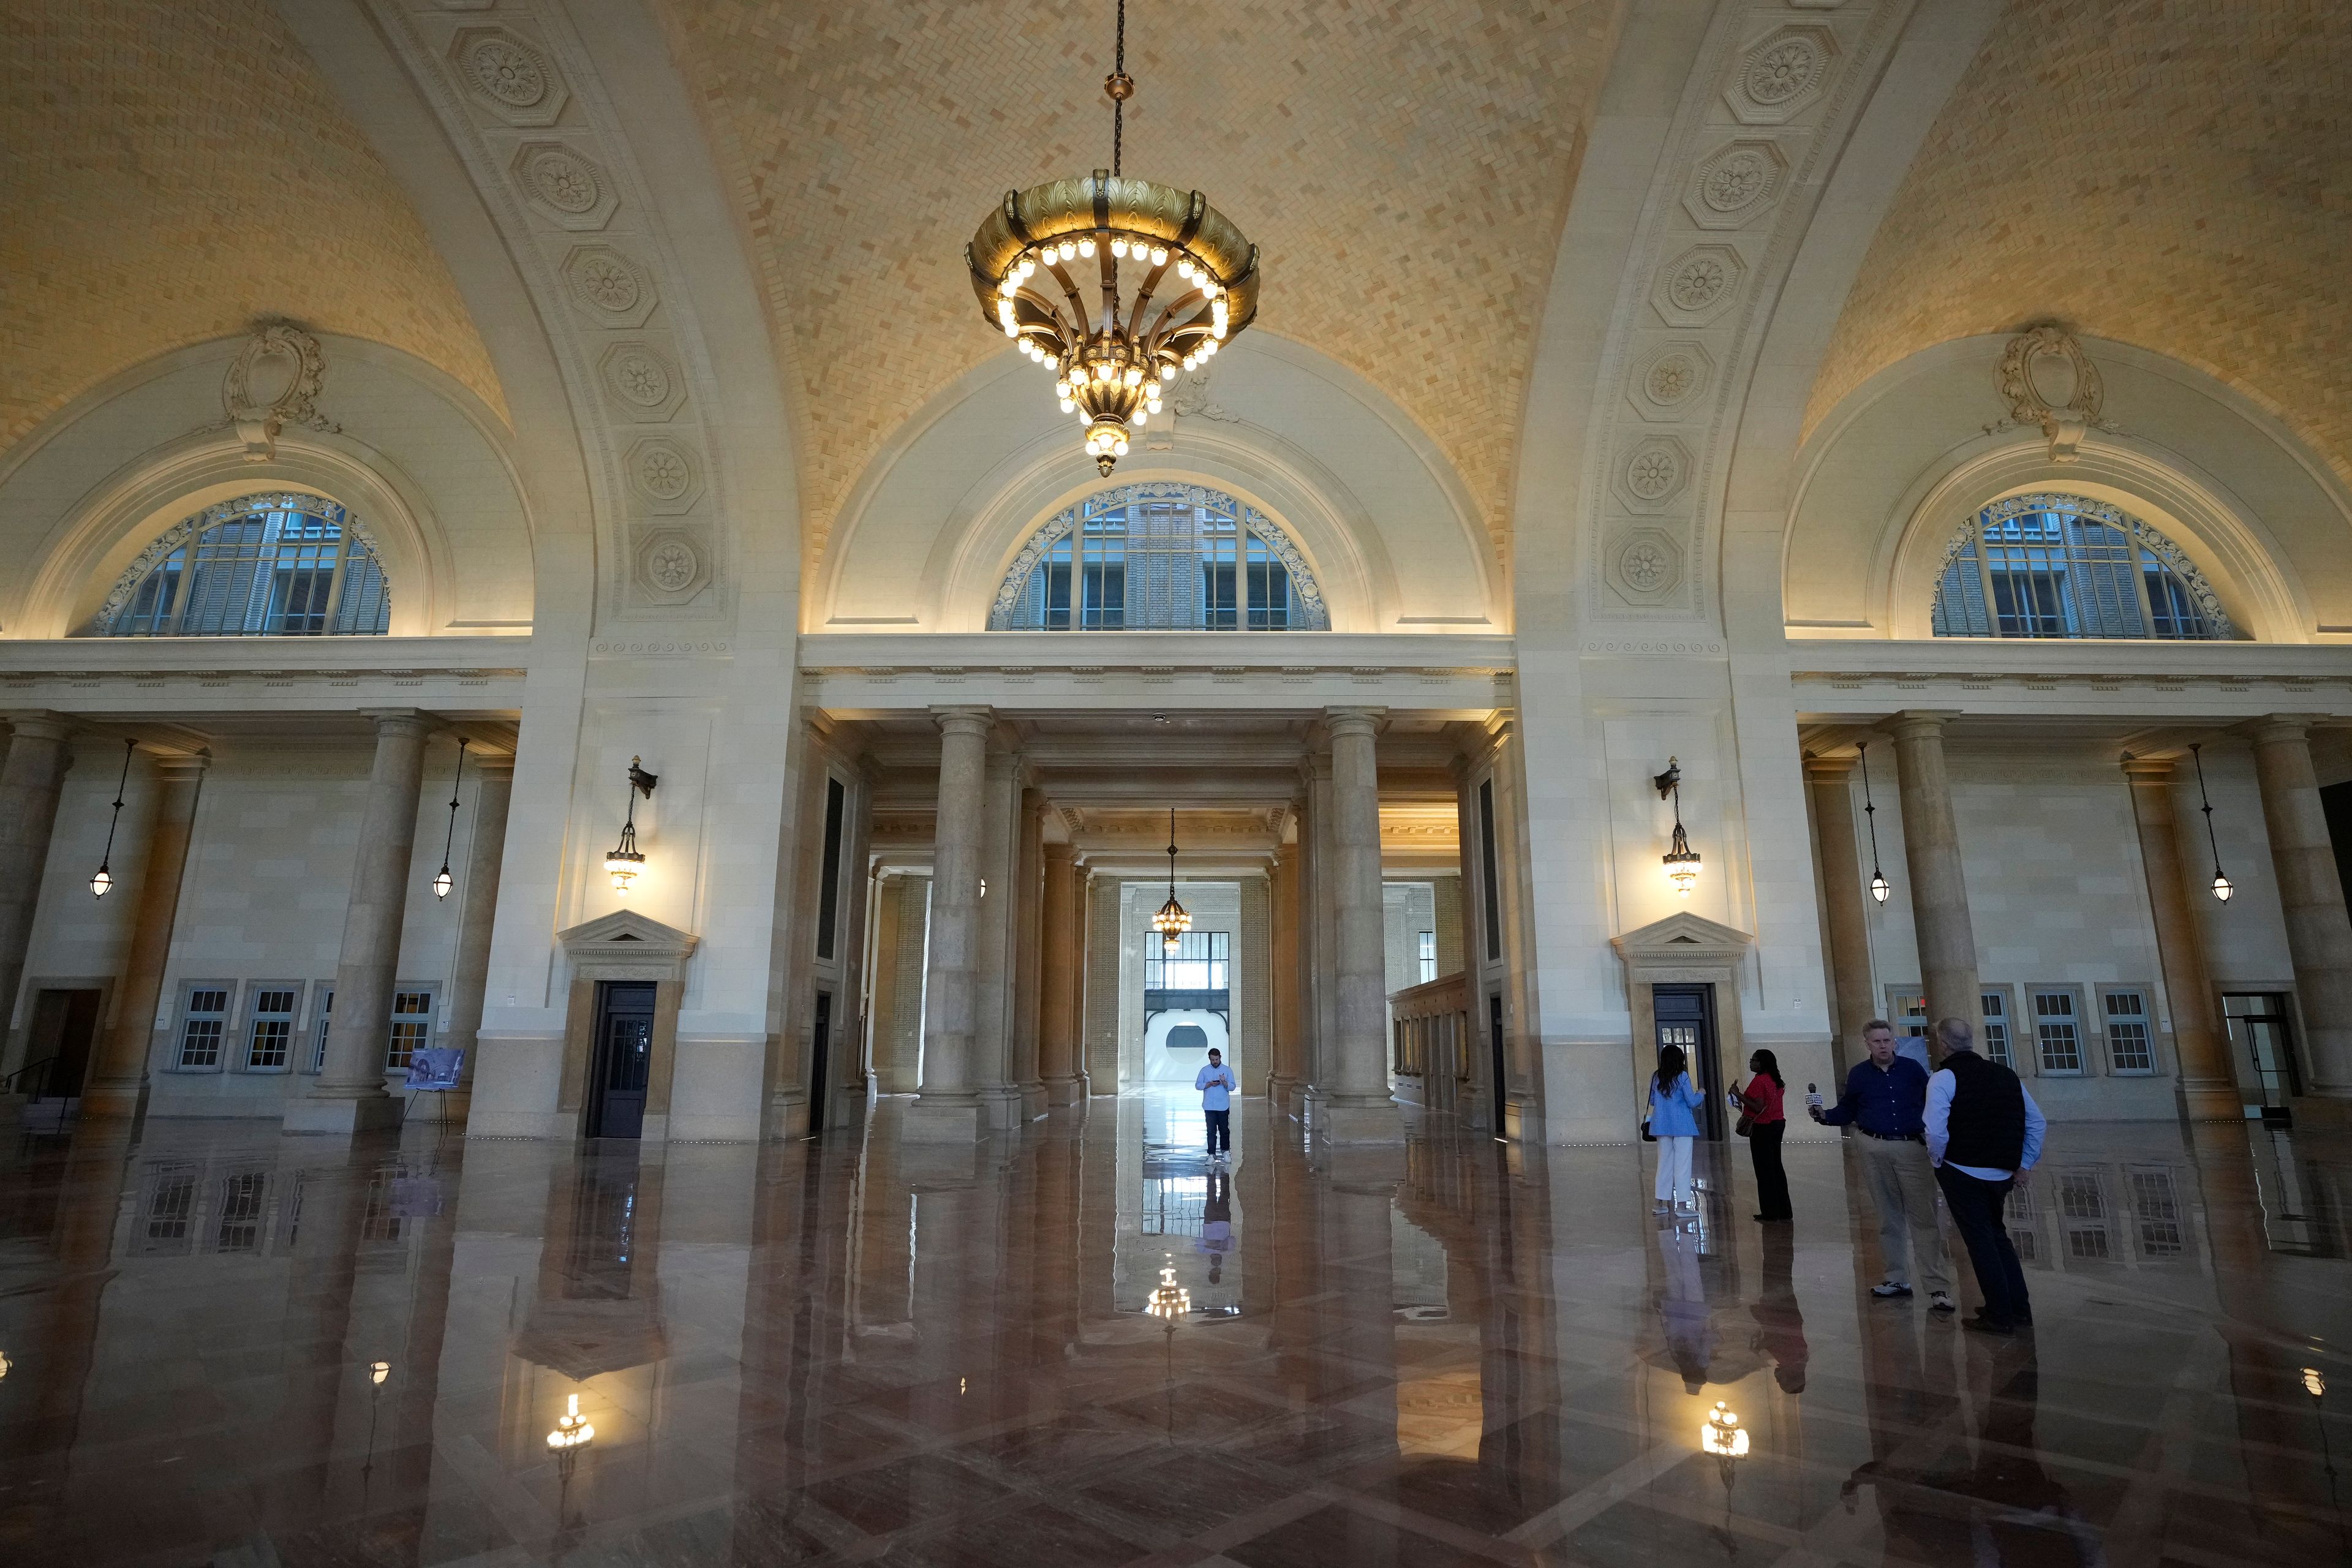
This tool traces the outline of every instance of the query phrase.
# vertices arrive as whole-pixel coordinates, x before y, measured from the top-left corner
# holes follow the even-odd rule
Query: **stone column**
[[[211,760],[208,752],[165,760],[157,764],[154,798],[136,896],[138,901],[130,944],[118,984],[111,1022],[102,1033],[80,1104],[82,1120],[135,1117],[145,1097],[155,1017],[162,992],[202,778]]]
[[[2236,1087],[2190,906],[2189,886],[2180,857],[2172,795],[2174,760],[2126,757],[2122,763],[2129,786],[2179,1068],[2184,1112],[2191,1121],[2241,1121],[2243,1102]]]
[[[1079,975],[1084,942],[1079,919],[1079,872],[1074,847],[1066,843],[1048,843],[1042,846],[1044,878],[1040,964],[1041,979],[1039,1048],[1040,1072],[1050,1105],[1067,1105],[1081,1102],[1087,1093],[1079,1051]]]
[[[1019,1115],[1024,1122],[1045,1116],[1049,1101],[1043,1080],[1041,1027],[1044,957],[1045,847],[1042,835],[1045,805],[1042,794],[1034,787],[1022,791],[1019,841],[1014,861],[1017,873],[1017,893],[1010,938],[1013,954],[1015,984],[1012,1078],[1021,1096]]]
[[[441,1120],[461,1123],[467,1119],[476,1068],[506,826],[512,792],[513,760],[510,756],[477,758],[477,794],[464,882],[457,892],[463,900],[452,969],[445,1045],[465,1052],[458,1091],[437,1097]]]
[[[383,1067],[411,870],[425,740],[432,722],[415,709],[369,711],[376,729],[375,752],[358,840],[323,1068],[306,1096],[289,1100],[282,1126],[289,1131],[349,1132],[399,1125],[404,1103],[385,1091]]]
[[[933,710],[943,736],[934,831],[934,865],[926,990],[922,1080],[917,1100],[905,1116],[904,1135],[912,1140],[971,1142],[982,1132],[971,1063],[977,1013],[975,955],[988,742],[994,715],[986,708],[948,708]]]
[[[1928,1019],[1958,1016],[1981,1032],[1981,1002],[1975,947],[1943,748],[1944,713],[1907,710],[1885,726],[1893,737],[1897,759],[1906,866]]]
[[[1295,1097],[1301,1079],[1300,1041],[1304,984],[1300,966],[1299,846],[1287,843],[1277,846],[1271,881],[1273,1006],[1272,1011],[1273,1055],[1267,1091],[1273,1111],[1286,1115],[1295,1110]]]
[[[1022,1095],[1018,1084],[1016,1008],[1021,893],[1022,764],[1017,755],[992,747],[985,757],[983,808],[971,963],[974,977],[975,1023],[970,1058],[971,1077],[988,1130],[1007,1131],[1023,1123]]]
[[[1337,1038],[1336,986],[1337,920],[1334,884],[1335,854],[1332,818],[1333,760],[1327,739],[1307,757],[1307,805],[1301,837],[1304,848],[1302,948],[1305,956],[1307,1026],[1303,1037],[1303,1072],[1307,1085],[1304,1098],[1308,1104],[1319,1102],[1328,1090]]]
[[[1820,851],[1822,897],[1826,917],[1834,1057],[1841,1071],[1862,1058],[1861,1029],[1877,1012],[1867,928],[1867,893],[1860,873],[1859,850],[1852,819],[1851,778],[1856,764],[1848,759],[1808,756],[1804,760]]]
[[[2306,1037],[2307,1093],[2326,1099],[2352,1099],[2352,929],[2322,805],[2308,742],[2309,720],[2298,715],[2273,715],[2250,727],[2264,816]]]
[[[1323,1131],[1331,1142],[1402,1142],[1404,1123],[1388,1085],[1385,973],[1376,739],[1382,710],[1349,708],[1329,710],[1327,720],[1332,745],[1332,879],[1337,933],[1336,1037],[1328,1064]]]
[[[72,722],[63,715],[41,710],[8,714],[14,732],[4,761],[0,761],[0,1043],[5,1041],[14,1019],[47,864],[64,774],[71,763],[68,741]]]
[[[1233,1018],[1238,1026],[1236,1049],[1226,1054],[1229,1062],[1238,1056],[1237,1072],[1244,1096],[1266,1095],[1275,1058],[1270,986],[1274,974],[1269,879],[1262,874],[1243,877],[1239,889],[1239,910],[1232,956]]]

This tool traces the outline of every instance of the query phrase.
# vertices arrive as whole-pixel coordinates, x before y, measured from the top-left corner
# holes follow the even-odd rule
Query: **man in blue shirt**
[[[1207,1127],[1208,1152],[1213,1162],[1222,1160],[1230,1150],[1230,1095],[1239,1088],[1231,1069],[1223,1064],[1221,1052],[1213,1047],[1207,1054],[1207,1064],[1196,1075],[1196,1089],[1201,1091]]]
[[[1828,1125],[1852,1126],[1858,1134],[1863,1170],[1877,1214],[1885,1278],[1871,1290],[1878,1298],[1911,1298],[1911,1254],[1916,1251],[1918,1273],[1928,1289],[1931,1310],[1956,1311],[1947,1256],[1936,1215],[1936,1184],[1925,1141],[1924,1118],[1929,1075],[1916,1062],[1898,1054],[1892,1025],[1874,1018],[1863,1032],[1869,1056],[1852,1068],[1833,1110],[1808,1107],[1813,1121]]]
[[[2012,1070],[1976,1054],[1971,1026],[1960,1018],[1945,1018],[1935,1026],[1944,1051],[1944,1067],[1931,1078],[1924,1116],[1926,1149],[1986,1300],[1982,1311],[1967,1327],[2004,1336],[2033,1321],[2021,1263],[2003,1223],[2003,1205],[2014,1182],[2039,1161],[2046,1130],[2046,1120]]]

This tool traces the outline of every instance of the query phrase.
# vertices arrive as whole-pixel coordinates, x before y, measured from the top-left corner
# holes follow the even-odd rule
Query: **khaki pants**
[[[1953,1289],[1946,1251],[1937,1226],[1933,1171],[1924,1143],[1914,1141],[1891,1141],[1874,1138],[1856,1131],[1853,1142],[1858,1146],[1864,1173],[1879,1221],[1880,1245],[1887,1280],[1919,1286],[1931,1293]],[[1913,1280],[1911,1253],[1916,1251],[1917,1279]]]

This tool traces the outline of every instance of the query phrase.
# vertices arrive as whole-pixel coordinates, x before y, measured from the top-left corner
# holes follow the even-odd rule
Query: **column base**
[[[2245,1119],[2244,1104],[2239,1090],[2231,1084],[2186,1084],[2181,1090],[2183,1116],[2191,1121],[2237,1122]]]
[[[977,1102],[950,1103],[927,1103],[920,1098],[905,1111],[901,1125],[902,1142],[930,1143],[976,1143],[985,1133],[982,1108]]]
[[[1013,1084],[1001,1084],[979,1090],[977,1098],[983,1113],[987,1130],[992,1131],[1008,1131],[1019,1127],[1024,1120],[1021,1090]]]
[[[91,1085],[86,1087],[80,1100],[79,1113],[82,1121],[104,1120],[116,1121],[133,1119],[142,1111],[146,1097],[146,1087],[142,1084],[130,1086],[111,1085]]]
[[[1309,1127],[1318,1139],[1333,1145],[1370,1144],[1402,1144],[1406,1137],[1402,1108],[1392,1101],[1333,1102],[1328,1101],[1317,1108]]]
[[[1066,1078],[1049,1078],[1043,1080],[1045,1100],[1048,1106],[1066,1106],[1083,1103],[1087,1094],[1087,1080],[1082,1077],[1074,1076]]]
[[[386,1094],[358,1098],[304,1097],[288,1101],[280,1131],[289,1133],[322,1133],[344,1135],[401,1127],[404,1114],[404,1100]]]
[[[1021,1118],[1024,1121],[1034,1121],[1044,1118],[1047,1112],[1049,1102],[1045,1088],[1042,1080],[1029,1080],[1019,1085]]]

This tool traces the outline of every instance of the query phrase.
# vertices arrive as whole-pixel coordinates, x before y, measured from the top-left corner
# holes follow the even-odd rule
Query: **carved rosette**
[[[463,28],[452,38],[450,58],[471,98],[508,123],[520,127],[537,128],[556,124],[569,98],[562,76],[542,48],[505,28],[493,26]]]
[[[1703,345],[1694,340],[1679,340],[1660,345],[1637,363],[1628,383],[1628,395],[1637,411],[1646,419],[1656,421],[1680,418],[1703,397],[1714,380],[1714,360]]]
[[[562,271],[569,295],[583,314],[600,325],[632,329],[642,325],[657,302],[657,291],[648,270],[610,245],[590,244],[575,247],[563,261]]]
[[[1761,140],[1740,140],[1723,146],[1700,162],[1683,203],[1694,224],[1704,229],[1727,230],[1741,227],[1769,210],[1781,195],[1789,168],[1785,156],[1773,142]]]
[[[1812,24],[1780,27],[1744,51],[1734,68],[1723,99],[1736,120],[1746,125],[1783,125],[1820,101],[1839,51],[1835,37],[1829,28]]]
[[[618,205],[611,176],[593,159],[567,144],[551,142],[525,142],[515,153],[512,167],[517,183],[536,211],[561,227],[580,232],[604,228]]]
[[[1660,270],[1652,292],[1652,306],[1669,325],[1689,328],[1707,325],[1736,304],[1748,268],[1737,249],[1722,243],[1691,247],[1667,262]]]
[[[657,348],[644,341],[631,340],[612,344],[598,360],[599,375],[614,404],[628,420],[645,423],[666,422],[675,416],[685,396],[684,377],[675,364]]]
[[[685,442],[667,437],[652,437],[635,443],[625,458],[625,469],[631,489],[651,511],[673,515],[688,510],[702,491],[701,460],[693,447]]]
[[[709,584],[709,573],[707,552],[697,537],[680,529],[667,528],[649,531],[641,538],[635,555],[636,582],[641,596],[653,604],[676,605],[690,600]]]
[[[1680,542],[1667,531],[1652,527],[1635,527],[1620,535],[1609,557],[1609,573],[1612,584],[1627,601],[1641,605],[1656,605],[1675,595],[1683,580],[1683,552]]]

